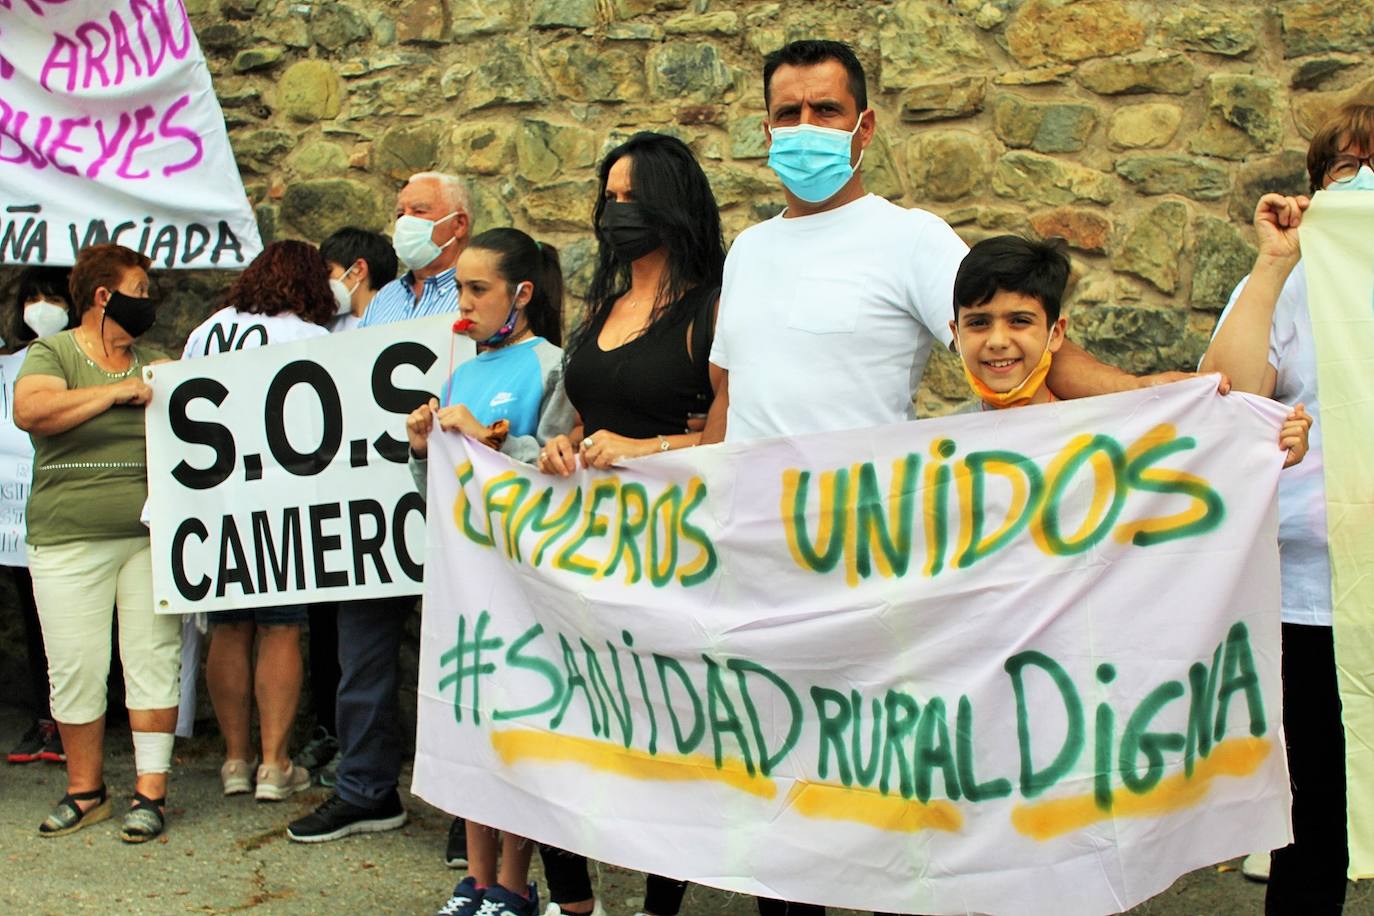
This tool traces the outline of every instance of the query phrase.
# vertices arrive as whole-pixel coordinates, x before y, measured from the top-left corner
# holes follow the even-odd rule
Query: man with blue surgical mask
[[[742,232],[727,255],[711,363],[723,370],[702,442],[730,442],[871,427],[915,418],[913,398],[933,346],[952,342],[949,320],[955,275],[968,247],[938,215],[916,208],[906,209],[865,191],[860,167],[875,130],[875,113],[868,107],[863,67],[848,44],[803,39],[766,56],[763,72],[769,164],[782,183],[787,208],[782,213]],[[1138,379],[1097,361],[1066,340],[1054,357],[1048,384],[1058,397],[1079,397],[1178,379],[1185,373],[1169,373]],[[824,907],[759,899],[761,916],[817,916]]]
[[[286,832],[291,840],[303,843],[326,842],[354,834],[392,830],[404,825],[407,816],[398,792],[404,744],[397,701],[399,650],[406,623],[416,604],[415,598],[384,598],[340,602],[337,611],[339,678],[336,706],[338,752],[333,795],[312,813],[290,823]],[[373,297],[358,326],[363,327],[458,311],[455,265],[470,236],[471,210],[467,188],[459,177],[428,171],[414,175],[398,195],[392,246],[407,272],[385,284]]]
[[[728,253],[711,361],[724,372],[702,442],[734,441],[867,427],[914,418],[913,397],[934,344],[949,345],[948,319],[954,276],[968,247],[938,215],[922,210],[904,208],[865,191],[860,165],[875,132],[875,113],[868,108],[864,70],[850,46],[832,41],[802,39],[766,56],[763,72],[769,164],[781,182],[787,206],[782,213],[742,232]],[[1067,341],[1050,367],[1049,386],[1059,398],[1097,394],[1182,378],[1181,372],[1138,379],[1097,361]]]
[[[359,325],[363,327],[457,311],[456,263],[471,234],[471,207],[467,189],[461,179],[444,173],[425,172],[413,175],[398,195],[392,241],[398,260],[406,272],[380,289],[370,304]]]

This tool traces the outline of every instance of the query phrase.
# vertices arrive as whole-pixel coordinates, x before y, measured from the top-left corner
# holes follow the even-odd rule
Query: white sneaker
[[[550,901],[542,916],[561,916],[562,911],[559,905],[555,902]],[[606,912],[603,907],[599,899],[595,899],[593,909],[588,916],[606,916]]]
[[[228,796],[248,793],[253,789],[251,776],[252,770],[251,765],[248,761],[233,759],[227,759],[222,766],[220,772],[223,788],[223,795]]]
[[[257,801],[279,801],[308,788],[311,783],[311,777],[307,768],[291,765],[285,771],[269,764],[262,764],[257,771],[257,783],[255,797]]]
[[[1271,854],[1267,852],[1249,854],[1242,862],[1241,871],[1244,877],[1257,882],[1267,882],[1269,878],[1271,859]]]

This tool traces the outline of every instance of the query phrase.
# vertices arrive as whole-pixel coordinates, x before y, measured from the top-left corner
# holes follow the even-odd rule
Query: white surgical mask
[[[409,215],[398,216],[393,233],[393,247],[399,259],[410,270],[422,269],[435,260],[442,250],[455,240],[451,239],[441,247],[432,241],[432,232],[435,226],[456,217],[457,210],[437,220],[431,220]]]
[[[66,328],[68,321],[68,312],[65,305],[41,299],[30,303],[24,307],[24,323],[40,338],[57,334]]]
[[[351,268],[338,278],[329,280],[329,284],[336,303],[336,317],[352,313],[352,297],[361,281],[350,288],[342,281],[351,272]]]

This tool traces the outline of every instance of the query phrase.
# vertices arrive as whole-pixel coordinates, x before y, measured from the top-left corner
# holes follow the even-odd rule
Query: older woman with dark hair
[[[220,611],[210,614],[212,633],[206,668],[206,682],[226,746],[226,758],[220,772],[225,796],[254,792],[258,801],[279,801],[310,786],[310,773],[306,767],[293,765],[287,748],[299,701],[303,676],[300,634],[309,613],[305,604]],[[299,240],[269,243],[226,293],[225,305],[190,334],[182,357],[188,358],[325,336],[337,309],[329,281],[329,268],[317,248]],[[257,699],[262,761],[253,773],[251,736],[252,700]],[[257,645],[256,666],[252,657],[255,640]]]
[[[150,541],[139,516],[147,494],[143,408],[152,394],[141,378],[142,367],[161,355],[135,342],[155,321],[155,305],[148,297],[148,258],[120,245],[98,245],[81,250],[70,277],[71,300],[81,319],[74,329],[39,338],[30,347],[15,386],[15,424],[31,434],[35,449],[33,485],[27,508],[29,565],[48,659],[52,709],[67,755],[68,791],[39,828],[41,836],[65,835],[112,814],[103,777],[103,741],[113,608],[118,610],[120,655],[123,664],[137,774],[133,804],[125,817],[121,839],[140,843],[162,834],[179,690],[180,621],[153,613]]]

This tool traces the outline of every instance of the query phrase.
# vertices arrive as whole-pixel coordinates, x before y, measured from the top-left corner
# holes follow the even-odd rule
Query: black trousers
[[[757,901],[757,906],[760,916],[825,916],[826,908],[818,905],[789,902],[768,898],[759,897]]]
[[[550,900],[558,905],[591,899],[594,895],[590,880],[586,856],[541,843],[540,850]],[[686,882],[655,875],[647,875],[644,910],[657,916],[676,916],[680,909],[687,886]]]
[[[413,596],[340,602],[337,616],[341,678],[337,694],[336,715],[340,752],[335,790],[347,803],[372,810],[383,806],[397,787],[402,766],[405,742],[398,706],[399,652],[408,618],[417,605]]]
[[[1282,624],[1283,719],[1292,792],[1293,843],[1273,852],[1265,903],[1265,916],[1322,916],[1341,913],[1346,892],[1348,861],[1345,747],[1334,655],[1333,631],[1331,627]]]
[[[308,639],[312,709],[316,725],[323,727],[332,735],[337,736],[336,713],[336,702],[340,678],[340,669],[338,655],[338,602],[310,604],[308,611],[309,617]]]
[[[48,676],[48,667],[41,628],[33,593],[32,582],[28,569],[24,567],[10,567],[8,571],[15,589],[23,624],[30,688],[30,706],[33,719],[50,719],[50,690]]]

